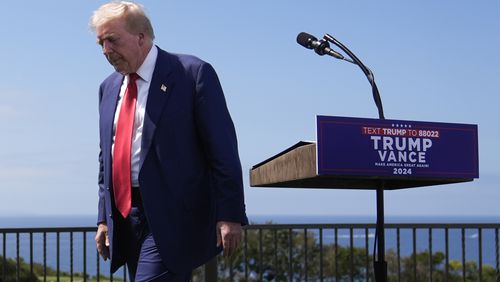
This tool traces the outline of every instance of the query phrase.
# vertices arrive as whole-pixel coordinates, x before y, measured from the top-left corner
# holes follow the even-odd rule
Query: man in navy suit
[[[247,224],[244,202],[241,165],[239,160],[235,130],[226,105],[222,89],[217,76],[211,65],[193,56],[167,53],[153,44],[154,35],[152,26],[142,7],[133,3],[124,1],[105,4],[95,11],[90,22],[104,55],[116,71],[101,83],[99,94],[99,126],[100,130],[98,228],[95,239],[98,251],[104,259],[111,258],[111,271],[116,271],[121,265],[126,264],[132,281],[189,281],[191,271],[223,250],[225,255],[233,254],[241,241],[242,225]]]

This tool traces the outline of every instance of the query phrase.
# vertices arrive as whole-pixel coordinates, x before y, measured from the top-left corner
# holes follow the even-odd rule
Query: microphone
[[[343,55],[331,49],[329,44],[328,41],[324,40],[323,39],[319,40],[315,37],[314,36],[304,32],[302,32],[298,34],[297,39],[297,43],[308,49],[314,49],[317,54],[322,56],[326,54],[338,59],[344,59]]]

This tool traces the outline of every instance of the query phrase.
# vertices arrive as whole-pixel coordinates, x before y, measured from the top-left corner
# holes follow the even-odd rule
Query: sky
[[[500,129],[497,123],[500,119],[500,62],[499,1],[424,1],[289,1],[281,0],[229,1],[142,1],[154,26],[157,45],[170,52],[193,54],[212,64],[218,73],[237,132],[244,179],[247,215],[293,215],[372,216],[376,214],[376,195],[374,191],[268,188],[249,187],[249,171],[252,166],[302,140],[315,140],[315,116],[320,115],[378,118],[368,82],[359,68],[348,63],[317,55],[295,43],[297,34],[304,31],[321,38],[327,32],[347,46],[373,71],[382,98],[386,119],[478,124],[480,177],[473,182],[385,192],[385,216],[500,216],[499,159]],[[113,69],[105,60],[88,25],[90,14],[106,1],[88,0],[82,1],[2,1],[0,60],[0,216],[95,215],[97,208],[98,135],[98,85]]]

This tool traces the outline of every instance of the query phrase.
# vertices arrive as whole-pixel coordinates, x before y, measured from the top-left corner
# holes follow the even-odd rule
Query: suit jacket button
[[[112,218],[112,214],[109,214],[109,217]]]

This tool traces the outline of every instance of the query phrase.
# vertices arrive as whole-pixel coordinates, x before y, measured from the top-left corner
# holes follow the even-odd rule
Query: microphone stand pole
[[[378,282],[387,282],[387,263],[385,260],[385,241],[384,218],[384,192],[385,184],[383,180],[380,181],[376,191],[377,199],[377,214],[376,233],[374,247],[377,247],[377,260],[375,260],[375,251],[374,254],[374,266],[375,280]],[[337,40],[328,34],[324,34],[324,39],[334,44],[344,51],[353,61],[346,59],[342,59],[359,66],[366,76],[372,87],[373,98],[378,109],[379,119],[385,120],[382,103],[379,92],[374,79],[374,76],[370,69],[363,64],[350,50]]]

